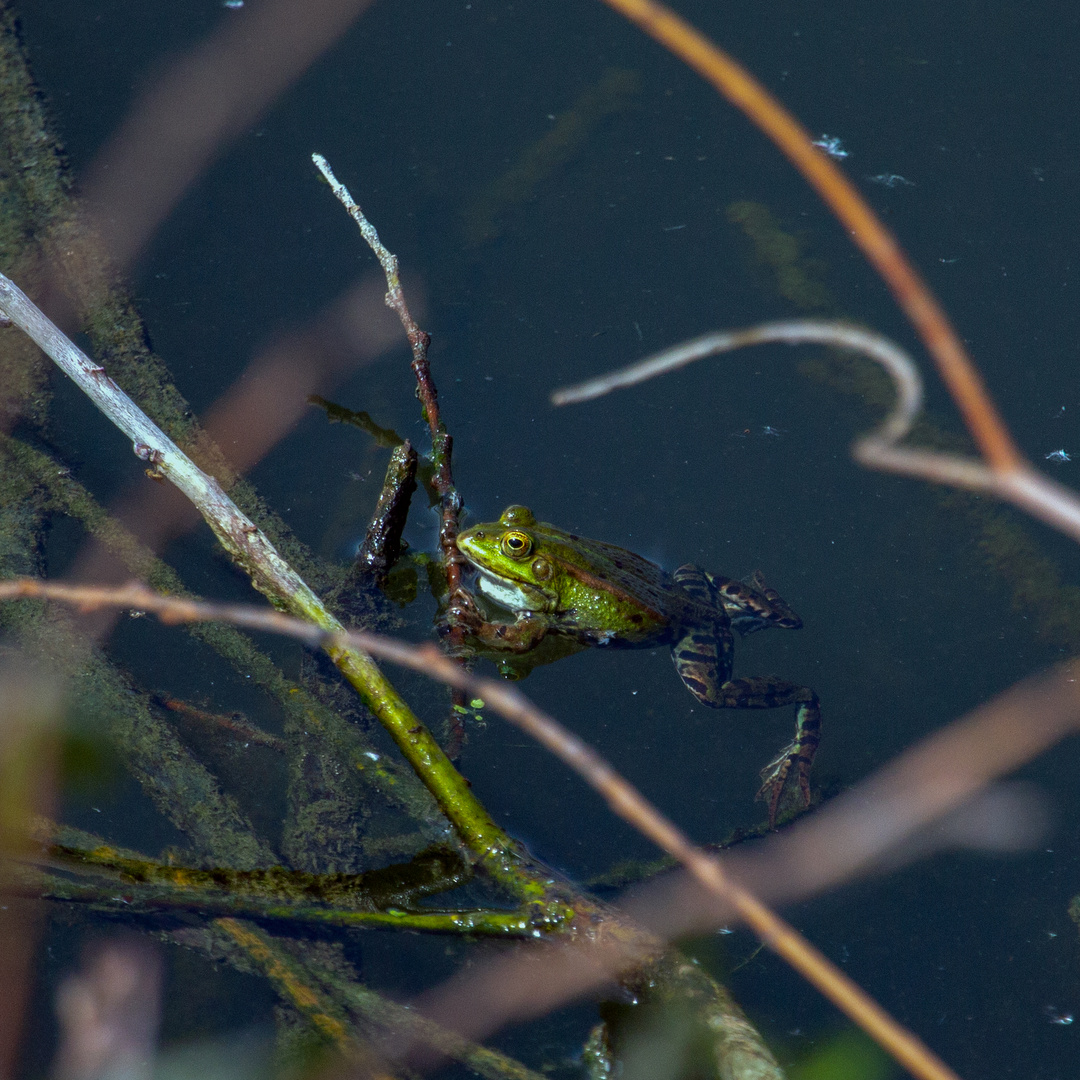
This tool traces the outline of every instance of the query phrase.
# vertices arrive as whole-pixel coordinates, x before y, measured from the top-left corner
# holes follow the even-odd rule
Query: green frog
[[[529,508],[512,504],[496,522],[471,526],[457,535],[457,548],[476,571],[476,596],[462,588],[448,599],[447,622],[500,656],[503,673],[519,677],[533,667],[586,647],[647,647],[669,643],[677,672],[696,699],[713,708],[771,708],[796,705],[796,736],[762,769],[758,797],[767,800],[770,825],[774,825],[786,788],[810,805],[809,771],[819,741],[820,709],[815,691],[771,676],[732,679],[733,629],[745,634],[770,627],[799,629],[803,622],[757,572],[748,582],[717,576],[688,563],[670,574],[648,560],[615,545],[570,534],[535,519]],[[514,615],[513,621],[498,621],[488,604]]]

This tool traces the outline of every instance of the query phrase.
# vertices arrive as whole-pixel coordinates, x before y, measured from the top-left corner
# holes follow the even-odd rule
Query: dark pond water
[[[854,783],[907,744],[1077,646],[1039,634],[1040,613],[1015,607],[1013,583],[987,563],[979,516],[959,515],[924,484],[860,471],[846,449],[874,414],[779,348],[729,357],[597,403],[554,411],[551,389],[714,327],[737,326],[793,311],[728,211],[738,201],[756,204],[801,245],[802,266],[831,291],[831,307],[915,346],[880,282],[780,155],[695,76],[600,4],[418,3],[376,5],[270,109],[229,144],[166,220],[134,272],[134,291],[155,346],[196,411],[205,410],[259,352],[314,317],[374,263],[308,158],[323,152],[397,254],[433,341],[432,365],[455,442],[455,475],[475,521],[518,501],[571,530],[624,545],[669,567],[691,560],[735,577],[759,568],[805,619],[801,633],[758,635],[737,646],[738,673],[776,673],[818,689],[826,725],[814,780],[834,791]],[[691,0],[680,11],[747,65],[815,132],[842,140],[845,168],[910,253],[956,322],[1024,450],[1062,482],[1076,483],[1080,460],[1077,271],[1080,153],[1076,114],[1080,14],[1065,2],[721,5]],[[1036,851],[1014,856],[945,855],[788,911],[796,925],[966,1077],[1074,1078],[1080,1026],[1050,1019],[1080,1009],[1080,946],[1065,909],[1080,884],[1080,848],[1069,808],[1077,797],[1078,749],[1070,742],[1023,771],[1050,797],[1058,824]],[[787,735],[788,713],[719,715],[694,705],[660,651],[582,654],[532,674],[526,691],[600,749],[695,838],[706,841],[761,818],[752,800],[757,770]],[[30,58],[78,177],[163,61],[242,13],[210,0],[180,5],[24,1],[18,5]],[[540,749],[494,719],[471,735],[461,766],[494,816],[544,858],[581,880],[653,851]],[[251,472],[263,495],[316,552],[345,559],[374,504],[386,451],[313,409]],[[760,954],[730,980],[742,1004],[792,1061],[844,1022],[779,962]],[[273,996],[187,960],[174,960],[173,991],[188,1003],[165,1023],[171,1040],[267,1022]],[[328,396],[424,444],[405,351],[401,348],[353,374]],[[62,441],[79,475],[106,501],[136,469],[122,440],[61,391]],[[369,981],[395,990],[417,988],[446,967],[445,942],[384,936],[363,945]],[[215,668],[196,657],[177,675],[167,634],[135,642],[127,631],[117,647],[147,688],[213,699]],[[211,596],[238,592],[202,535],[177,543],[170,554],[192,586]],[[570,1057],[592,1020],[582,1008],[514,1047],[533,1064]],[[169,840],[132,815],[126,788],[102,796],[97,828],[129,843]],[[82,930],[57,927],[43,962],[42,1009]],[[1030,522],[1024,528],[1070,584],[1079,584],[1074,547]],[[928,371],[930,409],[940,430],[960,431],[956,414]],[[582,120],[558,154],[528,156],[570,113]],[[414,548],[432,550],[434,518],[417,505],[407,534]],[[431,606],[408,613],[413,638],[429,634]],[[528,182],[496,184],[531,161]]]

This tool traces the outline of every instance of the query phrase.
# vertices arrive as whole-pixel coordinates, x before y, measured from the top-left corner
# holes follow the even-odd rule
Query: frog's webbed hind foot
[[[774,827],[780,811],[789,802],[785,794],[799,798],[804,806],[810,805],[809,771],[820,739],[820,706],[815,691],[772,676],[732,679],[733,628],[744,634],[771,627],[798,629],[803,623],[774,589],[768,586],[758,571],[746,582],[717,576],[689,563],[675,570],[674,579],[689,596],[715,609],[719,618],[701,623],[672,645],[673,661],[685,685],[701,703],[714,708],[767,709],[796,705],[796,737],[761,771],[762,785],[757,797],[767,801],[770,827]]]
[[[795,694],[792,699],[797,703],[796,722],[796,735],[760,772],[762,784],[755,798],[767,802],[769,826],[775,828],[777,817],[788,797],[798,799],[804,808],[809,807],[811,800],[809,773],[820,739],[820,708],[816,693],[808,687],[791,687]]]
[[[820,740],[821,717],[818,695],[810,688],[791,683],[774,676],[761,676],[730,680],[719,686],[715,698],[707,703],[720,708],[775,708],[794,704],[796,708],[796,736],[761,771],[762,785],[756,796],[768,803],[769,826],[774,828],[780,811],[787,801],[786,796],[797,797],[804,807],[810,804],[809,772]]]
[[[742,636],[772,627],[784,629],[800,629],[803,625],[801,619],[783,599],[777,591],[767,584],[759,571],[755,571],[746,582],[706,573],[718,601],[729,616],[732,625]]]

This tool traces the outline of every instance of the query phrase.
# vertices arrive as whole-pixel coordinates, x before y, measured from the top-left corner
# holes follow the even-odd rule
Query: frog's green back
[[[538,550],[552,559],[556,567],[554,586],[559,596],[558,612],[572,613],[575,626],[611,632],[613,637],[632,644],[635,639],[657,641],[668,638],[668,629],[696,619],[713,617],[682,590],[672,577],[657,565],[632,552],[615,545],[566,533],[547,522],[538,522],[531,528]]]

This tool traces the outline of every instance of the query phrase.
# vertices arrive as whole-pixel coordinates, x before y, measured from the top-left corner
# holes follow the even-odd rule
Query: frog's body
[[[818,742],[820,719],[817,696],[813,691],[770,676],[732,680],[733,628],[744,634],[769,627],[800,628],[801,620],[757,575],[748,583],[712,575],[689,563],[670,574],[636,554],[610,544],[568,534],[547,523],[537,522],[528,508],[511,505],[497,522],[473,526],[457,536],[458,549],[477,570],[477,591],[492,603],[517,615],[513,623],[487,621],[467,592],[452,597],[448,617],[487,647],[515,657],[502,665],[505,671],[522,674],[535,665],[589,646],[642,647],[669,643],[679,675],[698,701],[717,708],[769,708],[797,704],[797,736],[763,771],[760,795],[769,799],[770,822],[774,820],[785,788],[793,778],[805,802],[809,802],[808,772]]]

